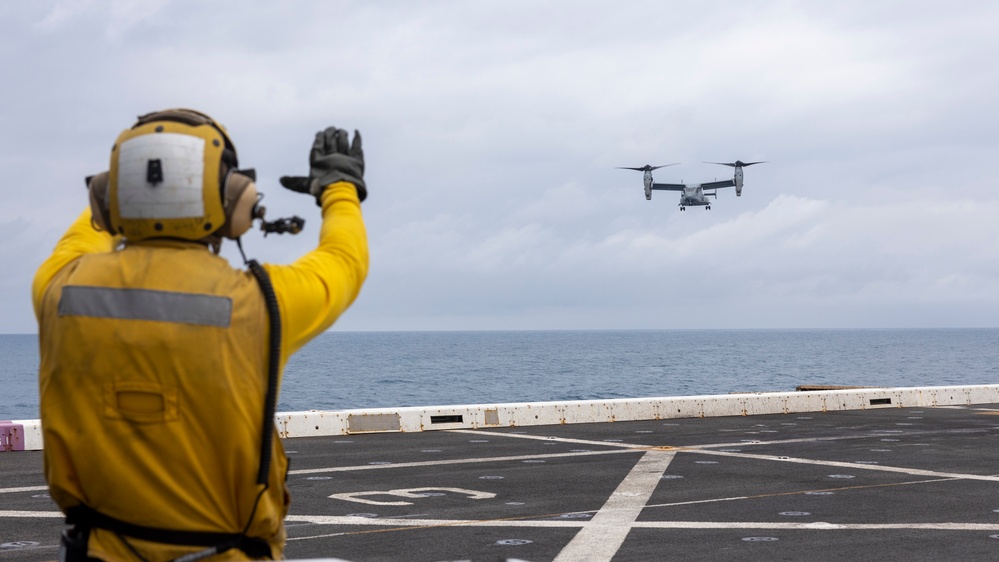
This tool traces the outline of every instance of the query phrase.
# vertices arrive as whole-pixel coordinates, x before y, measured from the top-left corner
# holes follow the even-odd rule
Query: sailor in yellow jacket
[[[281,370],[289,356],[326,329],[356,299],[368,272],[368,249],[360,205],[366,194],[361,136],[331,127],[317,134],[310,155],[310,176],[280,178],[285,187],[314,195],[323,215],[318,247],[289,265],[249,264],[250,271],[234,268],[216,253],[222,238],[238,239],[255,219],[262,219],[251,171],[239,169],[234,146],[225,129],[205,114],[177,108],[145,115],[117,138],[108,172],[88,179],[92,206],[75,221],[37,272],[33,286],[33,301],[39,325],[41,422],[43,427],[45,474],[52,495],[72,526],[63,536],[60,559],[140,560],[281,559],[285,540],[284,520],[290,500],[285,483],[288,462],[274,431],[274,408]]]

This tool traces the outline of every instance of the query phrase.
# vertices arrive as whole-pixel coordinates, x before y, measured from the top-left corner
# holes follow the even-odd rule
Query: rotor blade
[[[767,161],[748,162],[748,163],[737,160],[738,161],[725,163],[726,162],[703,162],[708,163],[728,166],[731,167],[745,167],[760,163],[764,163]]]
[[[640,171],[652,171],[661,168],[669,166],[677,165],[677,162],[672,164],[662,165],[656,166],[648,165],[648,164],[642,167],[615,167],[618,169],[626,169]]]

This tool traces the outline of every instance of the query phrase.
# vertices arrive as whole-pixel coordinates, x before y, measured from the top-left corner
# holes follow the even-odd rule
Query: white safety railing
[[[278,412],[275,419],[280,438],[310,437],[389,432],[418,432],[434,430],[466,429],[687,418],[859,410],[883,408],[929,407],[999,403],[999,385],[970,385],[933,387],[881,388],[753,393],[699,396],[553,402],[534,402],[480,405],[387,408],[331,411]],[[43,447],[40,420],[15,420],[3,423],[6,440],[25,450],[39,450]]]

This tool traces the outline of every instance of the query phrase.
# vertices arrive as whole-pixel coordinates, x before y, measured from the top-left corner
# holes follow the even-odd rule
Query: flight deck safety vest
[[[285,537],[283,522],[290,501],[285,482],[288,464],[279,439],[272,439],[267,489],[257,484],[264,424],[264,406],[268,386],[269,326],[262,288],[251,273],[236,269],[198,243],[149,239],[115,251],[116,239],[92,228],[89,209],[77,218],[35,275],[32,296],[39,327],[41,421],[43,430],[45,474],[53,500],[72,518],[78,512],[100,515],[89,536],[89,555],[108,560],[167,560],[205,549],[201,546],[178,546],[193,532],[245,536],[265,542],[273,559],[281,556]],[[281,330],[279,373],[288,357],[326,329],[357,297],[368,272],[368,248],[357,192],[352,183],[337,182],[324,190],[318,246],[289,265],[265,265],[280,310]],[[180,540],[143,540],[140,533],[115,533],[99,517],[146,529],[175,531]],[[211,558],[217,560],[265,557],[239,547]]]
[[[256,484],[267,383],[268,320],[260,285],[250,273],[232,268],[228,262],[196,243],[163,240],[138,243],[119,251],[86,255],[59,271],[44,297],[41,340],[40,393],[44,435],[45,469],[53,499],[64,509],[81,503],[105,516],[148,528],[241,534],[266,540],[280,553],[284,540],[283,521],[289,501],[284,482],[288,464],[279,440],[274,439],[268,490],[257,500],[263,487]],[[90,538],[91,552],[106,551],[114,557],[131,558],[118,536],[96,528]],[[174,548],[177,556],[205,548]],[[245,557],[245,553],[230,551],[231,555]]]

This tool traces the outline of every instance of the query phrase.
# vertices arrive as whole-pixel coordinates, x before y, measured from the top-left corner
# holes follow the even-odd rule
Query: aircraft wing
[[[686,187],[684,184],[674,184],[656,183],[652,183],[652,190],[684,191]]]
[[[727,187],[731,187],[735,186],[734,180],[725,180],[721,181],[709,182],[700,184],[701,189],[714,189]]]

